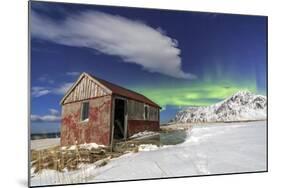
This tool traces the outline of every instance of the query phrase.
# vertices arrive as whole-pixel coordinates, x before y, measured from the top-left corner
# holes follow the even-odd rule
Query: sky
[[[59,125],[61,108],[59,103],[67,89],[72,85],[82,72],[90,73],[98,77],[138,92],[151,99],[162,107],[160,118],[161,122],[166,122],[172,118],[177,111],[187,106],[204,106],[213,104],[222,100],[241,90],[248,90],[258,94],[266,95],[267,81],[267,18],[262,16],[253,16],[165,10],[102,6],[74,4],[40,2],[32,1],[30,10],[31,40],[31,132],[38,132],[59,130]],[[54,125],[49,127],[48,123]]]

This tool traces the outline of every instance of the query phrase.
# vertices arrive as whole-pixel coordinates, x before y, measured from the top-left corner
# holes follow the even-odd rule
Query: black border
[[[113,183],[118,182],[128,182],[148,180],[174,179],[183,178],[201,177],[216,176],[230,175],[249,174],[264,173],[269,172],[268,167],[269,162],[268,161],[268,103],[268,16],[263,15],[245,14],[223,13],[198,11],[182,10],[155,8],[128,7],[124,6],[116,5],[98,5],[94,4],[61,2],[47,1],[33,0],[29,0],[28,3],[28,76],[28,133],[28,169],[27,167],[28,173],[28,187],[43,187],[66,186],[74,185],[95,184]],[[31,114],[31,92],[30,94],[31,85],[31,29],[30,17],[31,10],[31,2],[37,2],[51,4],[66,4],[81,5],[85,5],[101,7],[129,8],[134,9],[158,10],[174,12],[182,12],[201,13],[218,14],[248,16],[262,17],[266,18],[266,88],[267,102],[267,106],[266,133],[266,170],[261,171],[239,172],[232,173],[214,174],[199,175],[181,176],[170,177],[152,178],[143,179],[121,180],[112,181],[90,182],[82,183],[60,184],[53,184],[47,185],[31,186],[31,168],[30,164],[31,150],[31,122],[30,118]]]

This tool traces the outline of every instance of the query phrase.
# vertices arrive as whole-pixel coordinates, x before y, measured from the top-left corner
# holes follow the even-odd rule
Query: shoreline
[[[264,120],[253,120],[239,121],[235,121],[217,122],[199,122],[189,123],[191,122],[185,123],[171,123],[163,125],[164,124],[160,125],[160,130],[164,131],[171,130],[171,131],[176,130],[187,130],[193,127],[194,125],[194,127],[215,126],[227,126],[227,124],[235,124],[233,123],[241,124],[248,123],[263,122],[267,122],[268,120],[266,119]]]

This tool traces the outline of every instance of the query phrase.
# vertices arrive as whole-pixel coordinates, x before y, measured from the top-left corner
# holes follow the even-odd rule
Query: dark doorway
[[[121,99],[115,99],[115,103],[114,118],[114,139],[123,139],[125,134],[125,104],[125,100]]]

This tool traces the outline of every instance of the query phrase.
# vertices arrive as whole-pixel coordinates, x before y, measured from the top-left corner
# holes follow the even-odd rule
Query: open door
[[[126,128],[126,102],[124,99],[116,98],[115,97],[114,120],[114,129],[113,138],[116,140],[125,139],[127,134],[126,133],[127,129]]]

